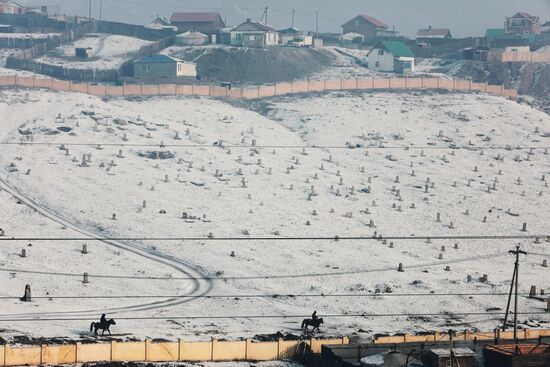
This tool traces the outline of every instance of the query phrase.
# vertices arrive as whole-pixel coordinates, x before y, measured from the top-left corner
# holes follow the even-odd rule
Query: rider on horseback
[[[106,316],[105,314],[102,314],[100,320],[100,324],[105,325],[107,323]]]
[[[311,318],[312,318],[313,321],[317,321],[318,320],[317,311],[314,311]]]

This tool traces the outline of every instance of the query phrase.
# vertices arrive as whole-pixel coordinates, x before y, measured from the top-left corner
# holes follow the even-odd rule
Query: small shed
[[[523,366],[536,367],[547,367],[550,361],[550,345],[545,343],[541,344],[528,344],[490,345],[485,347],[483,353],[486,364],[489,367],[519,367]]]
[[[85,48],[81,47],[77,48],[75,48],[75,56],[82,59],[86,59],[91,56],[92,56],[92,48],[90,47]]]
[[[0,33],[15,33],[15,27],[12,25],[10,25],[0,24]]]
[[[196,64],[168,56],[164,55],[154,55],[135,61],[134,64],[134,74],[136,77],[147,78],[163,78],[186,77],[197,77]]]
[[[446,348],[439,349],[432,349],[422,355],[422,361],[426,367],[444,367],[451,366],[450,350]],[[462,367],[476,367],[476,352],[468,348],[453,348],[453,354],[455,362],[458,362],[458,365]]]
[[[210,41],[209,36],[200,32],[194,31],[187,31],[177,35],[175,39],[175,44],[179,46],[196,46],[205,45],[211,42]]]

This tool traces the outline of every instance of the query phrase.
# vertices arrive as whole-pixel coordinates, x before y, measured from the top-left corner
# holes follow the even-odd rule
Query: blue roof
[[[139,60],[135,61],[135,63],[174,63],[180,61],[176,59],[165,55],[152,55]]]

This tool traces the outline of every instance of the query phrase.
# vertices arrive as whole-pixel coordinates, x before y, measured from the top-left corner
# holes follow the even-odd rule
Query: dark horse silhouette
[[[102,334],[103,336],[106,330],[111,336],[110,327],[112,325],[116,325],[116,322],[112,319],[111,319],[104,322],[92,322],[90,326],[90,333],[93,329],[96,336],[97,334],[98,336],[98,330],[102,330]]]
[[[323,324],[323,318],[319,318],[315,320],[313,319],[308,318],[303,320],[301,327],[303,329],[307,332],[309,326],[312,326],[314,328],[310,331],[314,332],[315,330],[319,331],[321,330],[319,328],[321,324]]]

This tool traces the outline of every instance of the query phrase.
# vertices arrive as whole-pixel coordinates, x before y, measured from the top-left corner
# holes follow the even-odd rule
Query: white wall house
[[[380,41],[368,54],[368,67],[370,70],[382,72],[399,72],[401,73],[414,71],[414,64],[415,60],[414,55],[410,49],[403,43],[398,41]]]
[[[231,30],[231,45],[236,46],[262,48],[272,46],[277,46],[279,43],[279,34],[276,29],[268,25],[249,19],[247,21],[236,27]]]

